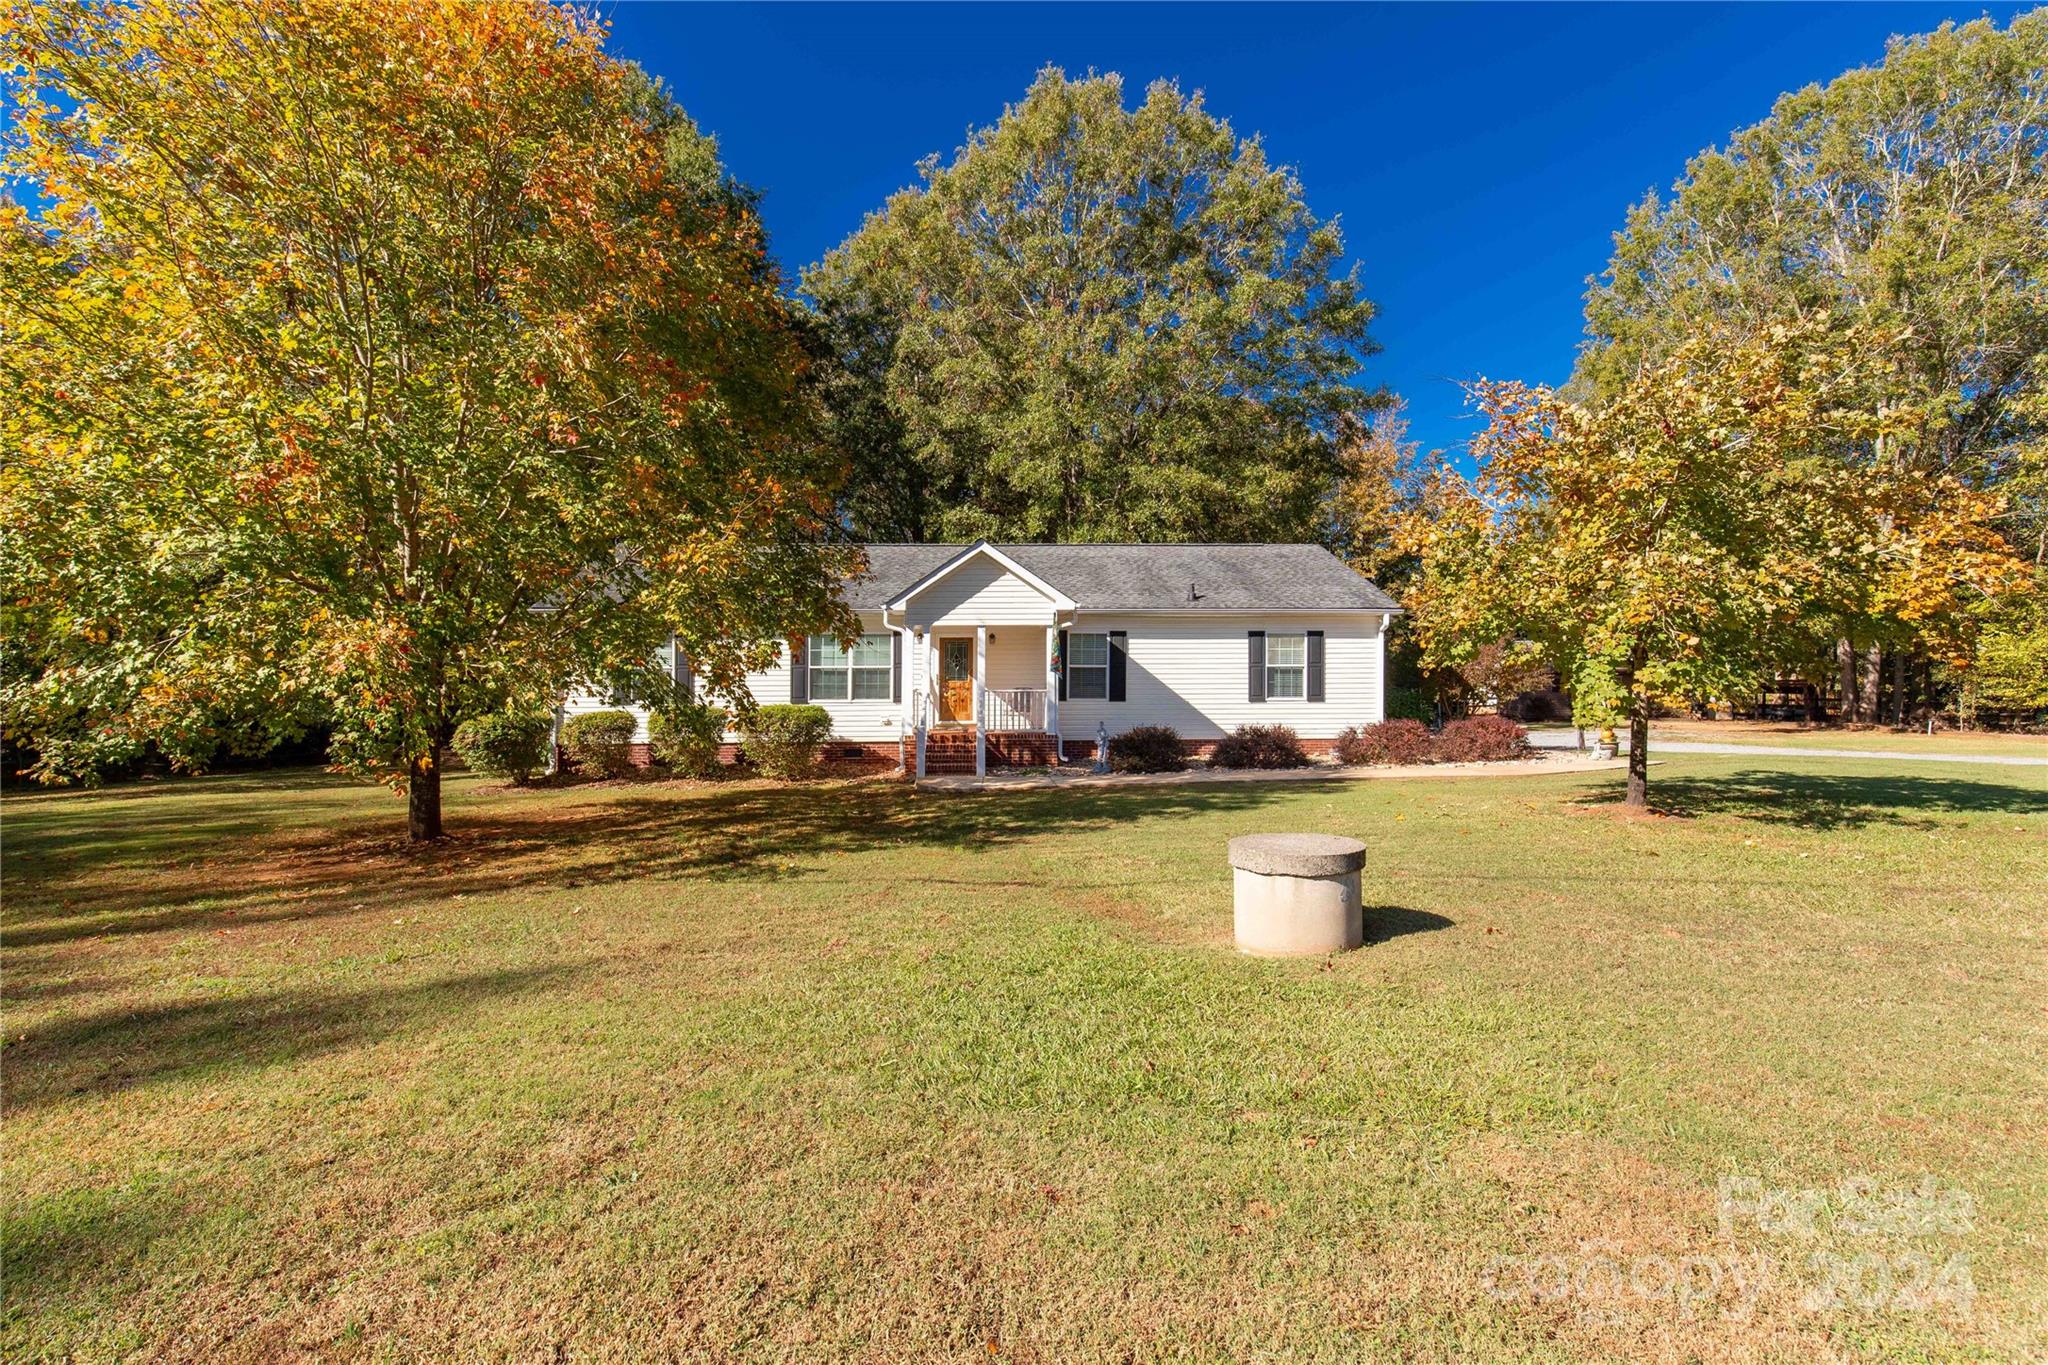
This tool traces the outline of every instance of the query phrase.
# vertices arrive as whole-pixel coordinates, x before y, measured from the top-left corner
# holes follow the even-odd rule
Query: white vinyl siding
[[[1169,725],[1187,739],[1215,739],[1245,724],[1288,725],[1306,739],[1330,739],[1347,726],[1374,723],[1384,718],[1384,617],[1372,612],[1285,615],[1245,613],[1126,615],[1091,614],[1083,610],[1077,627],[1088,632],[1127,630],[1126,702],[1069,698],[1060,705],[1060,729],[1068,740],[1092,739],[1099,722],[1113,735],[1140,725]],[[1249,631],[1266,630],[1269,652],[1275,632],[1300,638],[1308,629],[1325,632],[1325,702],[1280,697],[1257,703],[1248,700]]]
[[[986,554],[977,554],[909,599],[906,618],[912,626],[1002,626],[1049,625],[1052,620],[1052,602],[1042,593]]]
[[[1028,626],[1008,626],[990,629],[988,636],[985,686],[997,689],[1024,688],[1045,688],[1047,684],[1047,668],[1046,629]]]
[[[649,738],[646,725],[647,709],[639,704],[611,705],[607,694],[602,692],[576,691],[564,698],[562,709],[564,721],[578,715],[601,710],[623,710],[635,716],[636,727],[633,737],[634,742],[647,742]]]
[[[833,718],[835,739],[860,742],[890,742],[899,738],[902,705],[893,700],[889,676],[892,646],[880,612],[859,613],[862,631],[880,640],[883,668],[880,674],[879,697],[841,700],[814,698]],[[783,704],[791,701],[787,643],[778,644],[776,660],[769,667],[746,674],[745,685],[758,704]],[[582,692],[571,694],[564,702],[565,716],[598,709],[624,709],[635,715],[639,723],[635,737],[639,741],[646,741],[646,708],[636,705],[608,708],[603,696]],[[916,642],[906,641],[907,648],[915,650]],[[872,682],[862,685],[874,691]],[[729,740],[738,736],[729,732]]]
[[[814,685],[810,701],[826,710],[832,717],[834,739],[865,742],[894,741],[900,736],[902,705],[892,700],[885,671],[879,698],[843,699],[820,697]],[[786,643],[779,647],[775,663],[768,668],[747,674],[744,684],[759,705],[789,703],[791,684]],[[889,665],[888,631],[879,612],[861,612],[858,620],[864,635],[873,635],[884,641],[883,664]],[[906,650],[915,648],[915,642],[905,641]],[[807,650],[807,663],[817,656]],[[906,672],[905,686],[910,683]]]

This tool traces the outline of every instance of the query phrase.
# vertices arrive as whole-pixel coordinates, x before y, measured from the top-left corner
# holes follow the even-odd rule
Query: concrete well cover
[[[1359,871],[1365,862],[1366,846],[1361,840],[1342,836],[1304,833],[1278,833],[1238,836],[1227,843],[1230,866],[1259,874],[1299,877],[1328,877]]]

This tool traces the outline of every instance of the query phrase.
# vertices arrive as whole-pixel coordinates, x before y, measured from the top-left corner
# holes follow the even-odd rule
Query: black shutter
[[[795,704],[808,703],[808,670],[805,637],[794,637],[789,641],[790,651],[790,676],[791,682],[790,701]]]
[[[1306,631],[1306,667],[1305,700],[1312,703],[1325,702],[1325,664],[1324,631]]]
[[[1266,699],[1265,666],[1265,631],[1249,631],[1248,638],[1249,673],[1248,678],[1248,702],[1263,703]]]
[[[903,637],[901,632],[891,632],[892,648],[892,702],[900,704],[902,700],[903,660]]]
[[[1061,629],[1058,633],[1058,699],[1063,701],[1068,700],[1069,642],[1069,632]]]
[[[1126,662],[1128,633],[1123,631],[1111,631],[1108,635],[1109,656],[1108,661],[1108,700],[1112,702],[1124,702],[1126,698]]]
[[[672,670],[672,679],[677,686],[685,701],[695,702],[694,678],[678,638],[672,634],[670,643]]]

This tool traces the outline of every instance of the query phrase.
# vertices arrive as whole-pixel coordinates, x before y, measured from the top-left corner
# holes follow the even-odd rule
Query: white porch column
[[[1062,758],[1058,711],[1058,680],[1053,667],[1058,635],[1057,622],[1047,628],[1045,649],[1046,665],[1044,674],[1045,694],[1044,712],[1046,729],[1053,738],[1053,766],[1058,766]]]
[[[975,638],[975,678],[973,694],[973,710],[975,726],[975,772],[977,777],[985,776],[986,756],[985,728],[987,721],[986,686],[987,671],[987,626],[977,624]]]

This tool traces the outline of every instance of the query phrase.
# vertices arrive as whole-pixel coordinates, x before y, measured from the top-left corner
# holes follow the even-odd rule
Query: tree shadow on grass
[[[67,867],[137,864],[159,865],[168,859],[209,856],[224,844],[259,837],[279,827],[279,810],[310,797],[348,797],[367,788],[366,782],[315,769],[295,769],[231,777],[176,777],[88,791],[70,790],[7,794],[6,871],[10,880],[32,881]]]
[[[334,773],[315,764],[235,774],[182,774],[165,777],[152,777],[95,788],[67,787],[10,789],[5,798],[10,805],[42,811],[65,811],[112,803],[135,803],[195,794],[212,796],[243,795],[273,796],[281,792],[358,789],[367,785],[365,779]]]
[[[8,1040],[1,1055],[5,1110],[11,1113],[72,1097],[104,1095],[191,1074],[279,1065],[400,1032],[419,1021],[442,1021],[501,998],[559,985],[584,970],[576,964],[517,971],[505,970],[442,978],[413,985],[352,992],[289,991],[182,1002],[136,1010],[111,1010],[61,1019]]]
[[[1717,776],[1657,778],[1650,783],[1651,805],[1662,813],[1683,818],[1722,814],[1773,824],[1828,830],[1884,825],[1924,829],[1936,826],[1935,815],[2048,813],[2048,775],[2027,785],[1994,780],[1891,774],[1869,776],[1758,769]],[[1625,784],[1616,782],[1599,789],[1598,796],[1619,802],[1625,796]]]
[[[10,948],[57,944],[102,936],[310,920],[362,911],[388,912],[459,895],[561,891],[641,880],[763,881],[816,875],[803,862],[827,851],[853,853],[894,848],[964,852],[1106,828],[1140,819],[1183,818],[1248,811],[1303,792],[1303,784],[1242,784],[950,797],[917,792],[897,782],[840,785],[748,786],[574,801],[535,792],[527,804],[450,818],[451,841],[439,846],[411,846],[384,824],[373,834],[315,829],[220,841],[204,860],[128,870],[125,880],[21,877],[11,887],[5,941]]]

